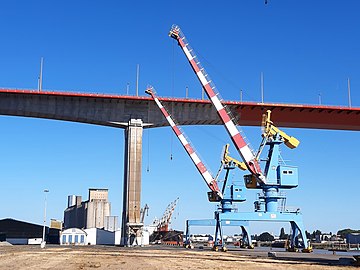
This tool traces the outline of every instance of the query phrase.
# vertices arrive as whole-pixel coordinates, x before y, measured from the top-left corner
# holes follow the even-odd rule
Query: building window
[[[75,243],[76,243],[80,242],[78,241],[79,239],[78,240],[78,235],[75,235]]]
[[[63,235],[62,238],[62,243],[65,244],[66,242],[66,235]]]
[[[72,241],[72,235],[69,235],[69,239],[68,237],[69,241],[68,241],[71,245]]]
[[[80,242],[83,243],[85,242],[84,239],[85,241],[84,236],[85,235],[81,235],[80,238]]]

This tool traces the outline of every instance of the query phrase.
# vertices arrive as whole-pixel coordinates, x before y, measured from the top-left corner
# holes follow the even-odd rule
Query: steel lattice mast
[[[208,97],[216,109],[218,114],[231,138],[234,144],[240,155],[244,161],[248,169],[261,183],[265,183],[266,181],[265,177],[262,172],[259,163],[250,147],[241,134],[232,120],[231,114],[226,109],[221,102],[220,96],[216,89],[214,84],[198,60],[193,50],[190,46],[181,30],[179,26],[173,25],[170,31],[169,36],[177,40],[179,45],[182,49],[186,56],[193,70],[197,76],[205,91]]]
[[[220,190],[217,184],[216,180],[211,174],[204,164],[201,160],[199,156],[185,136],[184,132],[177,126],[171,116],[163,106],[157,97],[153,88],[152,87],[148,87],[145,92],[150,95],[154,100],[164,116],[170,125],[172,129],[181,143],[193,162],[206,183],[211,190],[214,195],[212,198],[218,197],[218,200],[223,198],[223,195]]]

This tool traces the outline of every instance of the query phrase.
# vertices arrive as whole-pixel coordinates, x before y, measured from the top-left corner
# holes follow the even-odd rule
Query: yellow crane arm
[[[241,162],[237,160],[236,159],[229,156],[229,152],[228,147],[229,149],[229,144],[226,144],[224,150],[223,158],[222,159],[222,163],[227,165],[231,163],[231,162],[237,167],[242,170],[247,170],[247,168],[244,162]]]
[[[269,137],[278,134],[282,137],[286,146],[292,149],[296,148],[299,144],[301,142],[294,137],[288,135],[284,132],[280,130],[280,129],[273,125],[273,123],[270,119],[271,112],[272,111],[268,110],[267,111],[263,118],[264,128],[265,126],[265,131],[263,135],[265,137]]]

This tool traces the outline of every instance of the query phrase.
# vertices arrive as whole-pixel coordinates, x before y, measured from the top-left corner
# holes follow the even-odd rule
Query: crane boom
[[[216,179],[213,177],[204,164],[201,160],[199,156],[195,151],[190,142],[186,139],[185,135],[181,130],[175,123],[170,115],[157,97],[153,88],[152,87],[148,87],[145,92],[151,96],[154,100],[164,116],[170,125],[172,129],[181,143],[193,162],[206,183],[211,190],[214,196],[209,196],[209,198],[219,198],[215,200],[223,199],[223,195],[218,187]]]
[[[170,31],[169,36],[177,40],[179,45],[182,49],[186,56],[193,70],[197,76],[200,82],[208,97],[212,103],[215,107],[219,116],[223,123],[235,146],[240,155],[244,161],[247,168],[256,178],[259,182],[264,183],[266,182],[265,176],[263,174],[261,170],[260,165],[253,152],[242,136],[234,123],[230,114],[225,108],[221,102],[219,98],[219,94],[216,89],[214,83],[213,83],[203,67],[201,65],[186,39],[179,26],[173,25]]]

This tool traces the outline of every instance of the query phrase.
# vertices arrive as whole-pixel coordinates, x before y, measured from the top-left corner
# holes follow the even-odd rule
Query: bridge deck
[[[122,127],[122,123],[127,123],[130,118],[141,118],[144,123],[149,123],[151,127],[167,126],[167,122],[151,98],[145,97],[82,93],[66,92],[57,92],[9,89],[0,89],[0,115],[6,115],[42,118],[86,123],[117,127]],[[268,109],[272,110],[272,118],[277,126],[288,127],[345,130],[360,130],[360,108],[355,108],[332,106],[263,103],[227,101],[225,103],[235,117],[238,124],[242,126],[259,126],[261,122],[261,115]],[[221,124],[214,108],[208,100],[169,98],[159,98],[180,125],[217,125]]]

